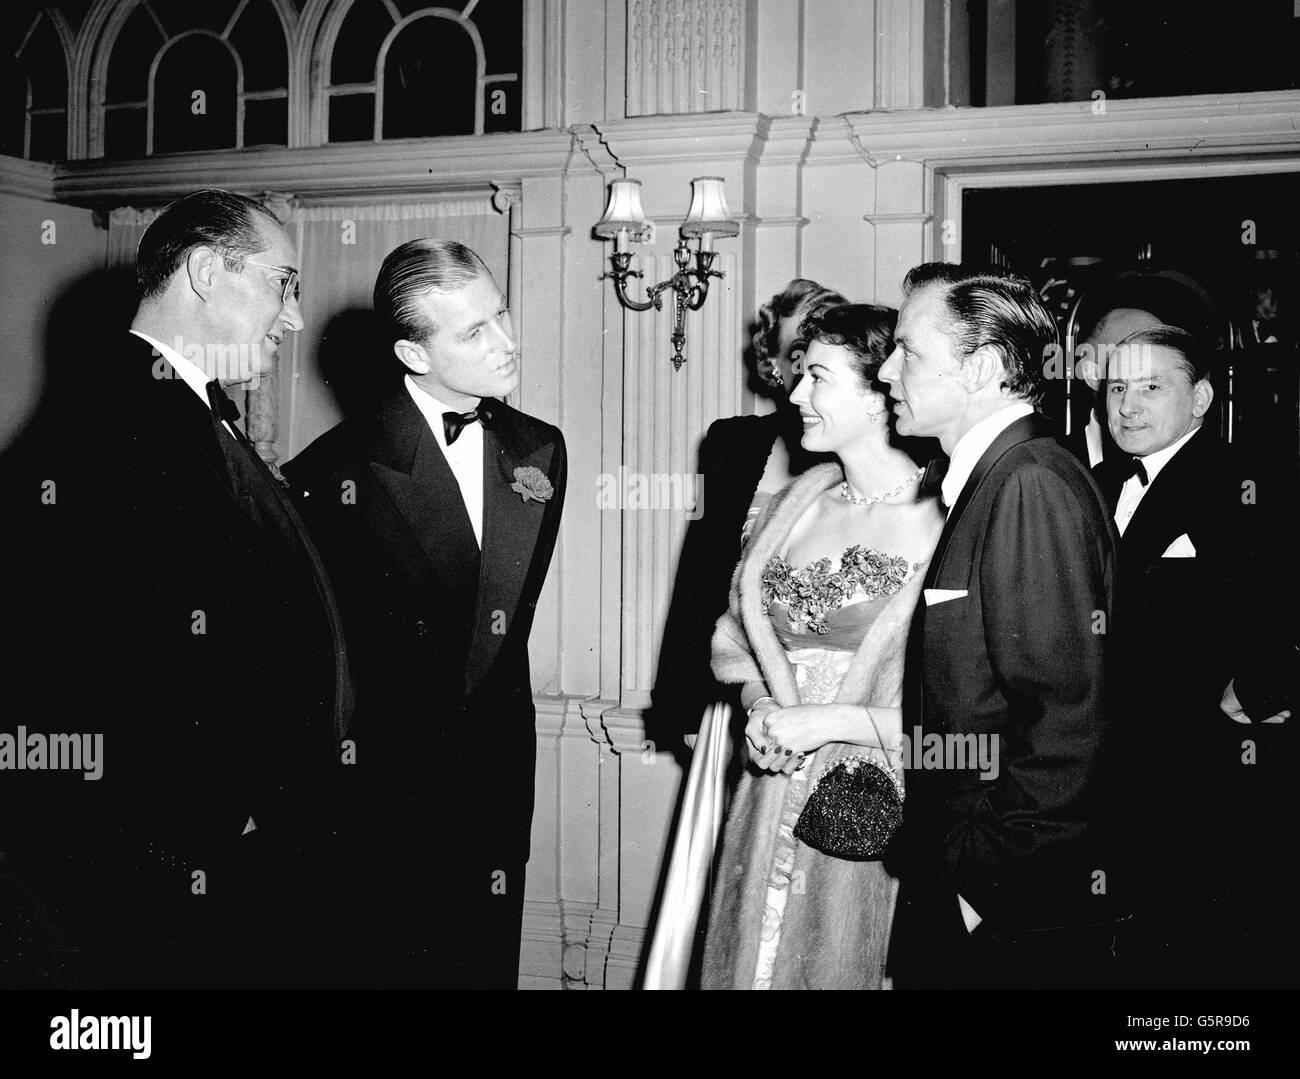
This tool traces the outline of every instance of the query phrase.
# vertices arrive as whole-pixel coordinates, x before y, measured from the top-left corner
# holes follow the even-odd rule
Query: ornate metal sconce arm
[[[707,299],[710,277],[723,277],[722,272],[711,269],[716,253],[712,251],[694,251],[695,266],[690,265],[692,253],[683,240],[674,250],[674,261],[677,268],[671,279],[647,287],[645,301],[634,300],[627,294],[627,280],[632,277],[643,277],[642,272],[630,270],[632,254],[627,252],[616,252],[611,255],[612,271],[601,276],[613,279],[617,298],[622,306],[633,311],[662,310],[663,294],[670,289],[674,294],[674,326],[671,337],[674,352],[671,358],[675,369],[679,369],[685,358],[682,353],[686,338],[685,329],[685,312],[699,310]]]

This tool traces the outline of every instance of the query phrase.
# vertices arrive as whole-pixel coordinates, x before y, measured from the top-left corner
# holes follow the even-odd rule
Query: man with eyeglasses
[[[73,405],[56,412],[17,494],[25,558],[17,606],[28,643],[14,669],[44,707],[27,728],[103,732],[102,778],[95,782],[66,782],[50,773],[26,780],[24,828],[4,845],[30,884],[58,910],[81,957],[75,982],[106,987],[318,985],[339,963],[332,949],[336,821],[330,819],[353,692],[337,602],[319,555],[280,483],[258,457],[229,394],[268,374],[287,334],[302,328],[295,243],[265,205],[237,194],[204,189],[162,210],[140,241],[136,270],[139,303],[128,337],[89,340]]]

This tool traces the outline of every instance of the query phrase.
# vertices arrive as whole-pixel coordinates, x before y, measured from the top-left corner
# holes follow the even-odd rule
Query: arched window
[[[288,145],[288,55],[284,29],[269,0],[207,0],[201,5],[162,4],[156,0],[140,0],[120,27],[111,49],[103,91],[104,151],[107,156],[130,156],[198,150]]]
[[[6,14],[5,48],[0,60],[0,98],[4,103],[0,124],[0,153],[40,161],[59,160],[67,156],[68,63],[65,45],[53,16],[44,6],[23,4]]]
[[[428,6],[417,0],[352,0],[331,49],[325,93],[327,142],[363,141],[521,130],[522,120],[519,74],[522,58],[523,0],[470,0],[458,9]]]

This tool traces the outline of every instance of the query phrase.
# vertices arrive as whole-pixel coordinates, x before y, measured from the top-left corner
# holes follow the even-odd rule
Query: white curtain
[[[121,207],[110,211],[107,243],[106,268],[111,268],[133,264],[140,239],[148,227],[158,215],[159,209],[139,210],[131,207]]]
[[[503,290],[508,290],[509,216],[494,209],[488,197],[407,204],[320,206],[291,210],[288,226],[296,235],[300,253],[304,330],[294,336],[291,349],[282,349],[279,376],[279,427],[275,444],[281,461],[288,460],[343,417],[341,407],[330,384],[342,375],[359,384],[398,363],[384,341],[359,339],[355,331],[366,326],[364,314],[371,309],[374,282],[384,257],[402,242],[421,237],[457,240],[472,248],[483,260]]]

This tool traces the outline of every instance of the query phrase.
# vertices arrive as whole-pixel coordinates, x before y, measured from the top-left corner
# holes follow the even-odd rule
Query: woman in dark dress
[[[666,621],[654,693],[654,707],[647,719],[647,734],[664,746],[679,746],[683,735],[694,736],[706,705],[735,693],[715,680],[709,666],[710,639],[717,619],[725,612],[731,575],[740,558],[742,530],[771,495],[821,458],[801,448],[802,429],[798,409],[788,399],[799,379],[806,343],[799,333],[804,322],[848,301],[842,295],[809,279],[793,280],[760,308],[752,342],[756,377],[778,406],[772,413],[719,419],[710,426],[699,451],[699,471],[703,478],[703,515],[689,525],[680,560],[673,599]]]

